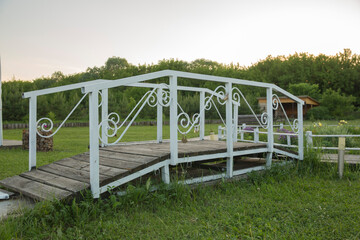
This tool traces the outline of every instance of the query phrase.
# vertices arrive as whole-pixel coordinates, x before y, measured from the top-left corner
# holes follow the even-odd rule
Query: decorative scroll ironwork
[[[268,127],[268,114],[267,112],[263,112],[261,115],[260,120],[257,116],[248,102],[243,94],[237,87],[233,87],[232,89],[233,97],[233,101],[237,102],[239,105],[240,107],[240,103],[241,99],[242,98],[252,113],[259,124],[262,128],[267,129]]]
[[[178,132],[184,135],[188,133],[194,128],[194,131],[199,131],[200,125],[200,116],[205,110],[209,110],[214,106],[216,110],[224,125],[226,126],[225,122],[220,113],[213,99],[215,95],[219,104],[224,105],[226,102],[228,95],[226,94],[226,90],[224,86],[220,85],[214,90],[210,96],[205,97],[204,101],[204,105],[203,109],[200,109],[200,112],[193,115],[192,118],[185,112],[179,104],[178,105],[181,111],[177,118],[179,123],[178,128]],[[187,130],[182,130],[185,129]]]
[[[299,131],[298,123],[298,119],[295,119],[291,125],[291,123],[288,117],[284,108],[283,107],[279,98],[276,94],[273,94],[272,97],[272,102],[273,110],[277,110],[279,106],[280,106],[283,113],[290,127],[294,133],[298,133]]]
[[[52,120],[50,118],[44,117],[39,119],[36,124],[37,126],[37,134],[42,137],[45,138],[49,138],[55,135],[61,128],[68,119],[72,114],[75,110],[80,104],[87,95],[87,93],[82,96],[82,97],[71,111],[59,126],[52,134],[46,136],[41,134],[41,131],[45,132],[49,132],[53,130],[54,125]]]
[[[120,117],[117,113],[113,112],[108,115],[107,119],[102,120],[98,127],[100,132],[101,128],[106,128],[105,133],[106,137],[115,137],[118,131],[122,129],[126,122],[131,118],[129,123],[121,134],[120,137],[113,142],[109,143],[103,139],[101,135],[99,135],[100,142],[110,145],[117,144],[122,138],[132,124],[143,108],[147,105],[151,107],[156,107],[158,104],[164,107],[168,107],[170,104],[170,95],[169,86],[165,84],[160,84],[160,88],[155,88],[146,92],[127,116],[120,125]]]

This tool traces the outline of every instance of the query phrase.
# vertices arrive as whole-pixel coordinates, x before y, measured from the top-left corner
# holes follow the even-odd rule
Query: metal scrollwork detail
[[[36,126],[37,124],[37,134],[42,137],[44,138],[48,138],[52,137],[55,133],[54,133],[50,135],[43,135],[42,136],[41,131],[45,132],[49,132],[52,131],[54,125],[52,120],[49,118],[45,117],[38,120]]]

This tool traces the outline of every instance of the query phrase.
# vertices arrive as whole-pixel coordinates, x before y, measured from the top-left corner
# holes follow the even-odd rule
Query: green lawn
[[[156,192],[148,192],[149,186],[128,186],[128,194],[121,197],[113,195],[107,198],[95,201],[88,197],[81,201],[66,204],[61,202],[46,202],[38,203],[33,210],[26,211],[22,216],[12,217],[2,221],[0,225],[0,239],[360,239],[360,167],[346,167],[343,180],[339,180],[336,173],[336,165],[320,164],[316,152],[306,153],[304,162],[280,167],[275,167],[262,173],[251,173],[248,179],[235,182],[222,182],[214,186],[201,186],[195,189],[173,183],[169,186],[162,185]],[[44,164],[71,155],[87,151],[88,139],[88,128],[63,128],[54,139],[55,151],[50,153],[38,153],[39,164]],[[27,170],[27,151],[19,150],[1,150],[0,155],[1,172],[0,179]],[[128,134],[127,141],[155,139],[156,127],[134,127]],[[3,135],[10,139],[21,139],[21,130],[6,130]],[[207,129],[217,129],[217,125],[211,126],[207,125]],[[163,137],[168,138],[168,125]]]

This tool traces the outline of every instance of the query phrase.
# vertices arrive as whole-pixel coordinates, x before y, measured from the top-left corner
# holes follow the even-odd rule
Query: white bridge
[[[224,172],[187,180],[186,183],[205,181],[221,178],[228,178],[251,171],[263,169],[271,166],[274,152],[301,160],[303,159],[303,101],[286,91],[273,84],[215,76],[168,70],[156,72],[115,80],[98,80],[23,93],[23,97],[29,99],[29,172],[0,181],[1,185],[37,199],[49,198],[51,194],[58,198],[66,198],[86,188],[90,188],[94,198],[98,198],[100,194],[146,174],[152,171],[160,169],[162,174],[162,179],[165,183],[169,183],[171,178],[171,167],[183,163],[199,162],[217,159],[226,159],[226,167]],[[42,137],[51,137],[59,131],[61,127],[86,97],[89,98],[89,134],[90,152],[64,159],[48,165],[36,168],[36,137],[43,131],[53,131],[51,135]],[[54,131],[52,120],[48,118],[37,118],[37,96],[72,90],[80,88],[83,96],[58,128]],[[121,142],[128,129],[145,106],[155,107],[157,112],[157,137],[153,143],[139,144],[134,148]],[[121,124],[119,114],[108,111],[108,90],[123,86],[149,89]],[[293,99],[297,104],[297,119],[291,120],[286,117],[282,126],[291,129],[291,133],[280,133],[288,139],[292,136],[296,136],[297,144],[286,143],[281,147],[273,140],[280,134],[274,130],[273,110],[280,108],[286,114],[279,100],[278,95]],[[258,118],[240,89],[243,85],[266,90],[267,108]],[[206,111],[216,110],[223,122],[220,135],[226,140],[216,142],[204,140],[205,134],[205,121]],[[196,92],[200,99],[199,112],[191,116],[185,112],[178,102],[178,91],[187,91]],[[258,167],[254,167],[238,170],[234,168],[234,157],[255,154],[266,153],[266,165]],[[238,121],[238,110],[241,105],[247,106],[258,121],[258,125],[254,131],[248,130]],[[201,88],[178,85],[178,78],[196,81],[208,81],[215,82],[219,85],[214,89]],[[169,108],[170,130],[170,140],[163,141],[163,108]],[[186,134],[194,130],[199,133],[199,141],[183,143],[179,140],[178,134]],[[254,133],[254,141],[248,144],[243,136],[246,131]],[[216,105],[225,105],[226,112],[225,117],[221,115]],[[148,83],[156,79],[162,79],[162,84]],[[266,139],[260,142],[258,137],[263,133]],[[282,147],[290,147],[294,151],[288,151]],[[126,127],[124,122],[130,122]],[[67,184],[73,185],[71,189]]]

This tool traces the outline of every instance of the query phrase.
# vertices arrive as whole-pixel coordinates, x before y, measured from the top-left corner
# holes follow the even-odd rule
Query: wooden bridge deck
[[[64,199],[75,195],[81,191],[90,188],[90,172],[89,153],[85,153],[60,160],[50,164],[39,167],[35,170],[1,180],[0,185],[11,190],[37,200],[54,199]],[[145,144],[120,145],[104,147],[100,149],[100,187],[108,184],[159,162],[170,158],[170,147],[169,143],[149,143]],[[178,158],[221,153],[226,153],[226,142],[222,141],[208,141],[204,140],[178,144]],[[253,149],[265,148],[267,144],[261,144],[238,142],[234,144],[234,151],[241,151]]]

